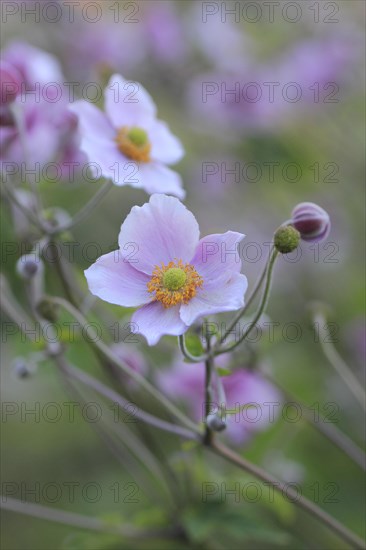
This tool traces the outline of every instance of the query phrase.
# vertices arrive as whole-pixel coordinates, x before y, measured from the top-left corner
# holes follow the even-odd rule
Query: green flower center
[[[187,280],[187,276],[184,270],[180,268],[170,268],[164,273],[163,280],[163,284],[165,288],[171,291],[176,291],[183,287]]]
[[[131,142],[135,145],[139,147],[146,145],[148,141],[148,137],[147,132],[143,129],[139,127],[131,127],[128,132],[127,136]]]

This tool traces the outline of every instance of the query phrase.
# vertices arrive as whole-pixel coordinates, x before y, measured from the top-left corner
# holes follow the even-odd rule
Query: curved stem
[[[167,538],[174,537],[174,529],[166,530],[160,529],[147,531],[140,531],[130,524],[114,525],[110,522],[96,517],[92,517],[55,508],[48,507],[38,504],[27,502],[2,495],[0,495],[0,507],[4,510],[10,511],[41,519],[58,523],[78,528],[118,535],[122,537],[137,538],[147,538],[158,537]]]
[[[103,198],[109,191],[112,188],[113,184],[112,180],[107,180],[99,189],[80,211],[76,213],[72,220],[67,224],[55,228],[54,231],[58,233],[61,231],[68,230],[73,227],[79,223],[93,211],[96,206],[100,203]]]
[[[273,487],[274,490],[281,494],[285,493],[292,502],[306,511],[325,525],[335,532],[345,541],[353,547],[361,550],[364,549],[364,541],[335,519],[311,501],[301,495],[286,484],[281,482],[256,465],[243,458],[222,444],[215,441],[209,448],[216,454],[224,458],[241,469]]]
[[[39,219],[32,211],[28,209],[20,202],[16,196],[12,191],[4,180],[2,180],[2,184],[4,189],[4,194],[9,200],[13,202],[16,207],[24,214],[28,221],[38,228],[39,230],[44,231],[45,229]]]
[[[282,387],[282,386],[268,374],[262,370],[259,370],[261,374],[281,391],[289,402],[296,404],[304,414],[303,415],[304,420],[316,429],[319,433],[323,435],[339,449],[343,452],[356,464],[366,471],[366,455],[358,445],[351,439],[333,424],[328,422],[326,418],[319,415],[318,421],[315,418],[314,411],[290,392]]]
[[[262,298],[258,309],[253,319],[250,323],[248,327],[238,341],[235,342],[230,346],[224,349],[218,350],[220,343],[216,344],[213,349],[213,353],[217,355],[232,351],[244,341],[256,325],[261,316],[265,310],[267,305],[270,293],[271,283],[273,270],[276,258],[278,257],[278,251],[274,250],[268,263],[268,267],[266,271],[267,276],[266,283]]]
[[[319,331],[319,339],[323,352],[335,370],[345,383],[354,396],[364,409],[366,404],[366,395],[361,383],[354,375],[353,373],[346,363],[339,354],[333,343],[329,338],[329,334],[325,317],[319,312],[314,317],[314,321],[317,323]]]
[[[68,300],[76,307],[78,305],[73,293],[72,286],[69,281],[68,273],[66,272],[64,264],[62,254],[61,258],[57,252],[57,244],[56,240],[52,240],[49,244],[49,248],[51,248],[51,258],[47,254],[46,258],[51,265],[54,265],[56,271],[58,275]]]
[[[146,476],[145,468],[155,475],[155,479],[163,482],[163,476],[157,475],[158,471],[154,467],[154,463],[149,469],[149,462],[154,459],[145,445],[135,453],[131,451],[132,446],[128,444],[128,436],[132,437],[132,433],[122,422],[117,424],[114,422],[109,424],[104,420],[104,411],[100,422],[95,422],[91,423],[94,431],[101,439],[108,448],[111,453],[121,465],[128,474],[137,482],[141,483],[144,488],[144,493],[150,500],[150,502],[155,504],[157,499],[156,491],[156,487],[151,484],[150,476]],[[72,395],[78,403],[83,406],[90,401],[85,400],[83,391],[79,390],[77,382],[66,371],[62,371],[59,364],[55,361],[55,357],[51,359],[56,363],[68,393]],[[158,499],[163,497],[162,491],[159,491]],[[61,357],[64,360],[63,354]]]
[[[203,362],[207,359],[207,355],[197,356],[192,355],[188,350],[186,346],[184,334],[179,336],[178,337],[178,341],[179,347],[181,351],[185,358],[189,360],[190,362],[199,363]]]
[[[90,325],[81,313],[77,309],[64,299],[55,297],[48,297],[49,300],[55,304],[57,304],[70,313],[79,323],[83,327],[88,329],[88,336],[87,340],[90,345],[94,346],[107,358],[116,366],[122,370],[126,374],[134,380],[157,400],[164,405],[167,410],[191,430],[201,435],[201,432],[198,426],[193,422],[183,413],[168,399],[145,378],[136,371],[134,371],[122,362],[110,349],[105,343],[101,341],[99,336],[96,333],[94,339],[90,335]]]
[[[89,387],[112,402],[117,403],[120,408],[123,409],[131,404],[118,393],[103,384],[98,380],[92,377],[83,371],[74,366],[63,365],[63,369],[68,375]],[[170,432],[188,439],[198,439],[195,433],[185,428],[180,427],[160,419],[157,417],[138,408],[136,408],[133,413],[134,416],[142,421],[159,429]]]
[[[254,300],[265,278],[267,271],[268,265],[272,255],[273,246],[270,251],[268,260],[265,265],[258,279],[252,292],[245,305],[236,315],[233,319],[229,326],[219,340],[219,344],[222,344],[230,333],[231,333],[236,326],[240,320],[245,314]]]

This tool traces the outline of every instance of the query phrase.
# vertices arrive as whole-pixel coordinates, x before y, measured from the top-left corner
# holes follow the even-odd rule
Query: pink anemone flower
[[[105,301],[125,307],[141,307],[133,314],[132,321],[136,324],[137,332],[143,334],[150,345],[156,344],[162,335],[181,335],[201,316],[240,309],[244,304],[244,296],[247,286],[247,279],[241,272],[241,262],[238,245],[245,235],[230,231],[223,234],[213,234],[200,239],[198,223],[192,214],[177,198],[155,193],[143,207],[134,206],[122,225],[119,236],[119,250],[101,256],[85,273],[90,291]]]

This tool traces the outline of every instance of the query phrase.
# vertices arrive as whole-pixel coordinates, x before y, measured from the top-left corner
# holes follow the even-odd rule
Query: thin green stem
[[[101,341],[99,336],[95,332],[94,339],[90,334],[90,325],[81,313],[71,304],[62,298],[54,297],[48,297],[49,300],[55,304],[57,304],[70,313],[79,323],[83,327],[87,329],[86,333],[88,334],[87,342],[98,349],[110,362],[119,368],[149,393],[162,404],[163,404],[168,411],[190,429],[196,433],[201,434],[199,427],[193,422],[164,395],[158,390],[145,378],[136,371],[133,370],[122,362],[110,349],[105,343]]]
[[[210,428],[207,422],[208,417],[211,411],[212,393],[211,381],[212,377],[212,372],[214,368],[214,358],[209,356],[210,352],[211,344],[210,336],[206,329],[205,333],[206,343],[206,347],[208,354],[208,356],[205,362],[205,423],[206,421],[204,440],[204,444],[211,445],[213,441],[213,432]]]
[[[55,508],[51,508],[38,504],[27,502],[9,497],[4,495],[0,495],[0,508],[32,517],[66,525],[76,528],[108,533],[117,535],[122,537],[137,538],[144,538],[148,539],[154,537],[170,538],[174,536],[174,529],[166,530],[160,529],[147,531],[142,531],[129,524],[113,525],[109,521],[105,521],[97,517],[92,517]]]
[[[273,248],[271,248],[268,260],[265,265],[259,277],[251,294],[246,302],[245,306],[236,314],[233,319],[229,326],[219,340],[219,344],[221,345],[236,326],[240,320],[245,314],[254,300],[257,294],[261,287],[266,275],[269,261],[270,261],[272,254]]]
[[[238,341],[235,342],[230,346],[224,349],[218,349],[220,344],[219,342],[215,345],[212,351],[214,355],[217,355],[225,353],[230,352],[241,344],[248,336],[256,325],[261,316],[264,312],[266,308],[268,301],[270,293],[272,277],[273,270],[275,263],[275,261],[278,256],[278,251],[274,250],[272,254],[268,263],[268,267],[266,271],[266,282],[264,290],[260,304],[256,313],[253,319]]]
[[[47,254],[46,258],[50,264],[54,267],[58,275],[66,295],[67,298],[76,308],[78,305],[74,295],[65,266],[62,256],[60,257],[57,250],[57,244],[56,240],[52,240],[49,244],[49,249],[51,249],[51,257]]]
[[[131,404],[118,393],[103,384],[98,380],[76,367],[63,364],[62,369],[63,371],[86,386],[92,389],[112,402],[116,404],[123,410]],[[138,408],[133,411],[134,416],[143,422],[162,430],[169,432],[188,439],[198,439],[195,433],[190,430],[175,425],[160,419],[157,417]]]
[[[27,336],[30,341],[35,342],[37,338],[36,328],[36,324],[23,309],[17,301],[12,292],[5,275],[1,274],[0,277],[0,303],[1,309],[19,328],[22,333]]]
[[[279,389],[284,395],[287,401],[295,404],[302,412],[303,419],[322,435],[324,436],[354,462],[364,470],[366,469],[366,454],[355,443],[334,424],[330,423],[326,418],[320,415],[318,418],[314,415],[314,410],[312,409],[287,390],[272,377],[261,370],[261,374]]]
[[[39,230],[44,231],[45,229],[37,215],[23,205],[16,196],[5,181],[6,180],[2,179],[2,183],[4,195],[11,201],[12,201],[17,208],[25,215],[29,222],[36,226]]]
[[[101,422],[93,422],[92,427],[124,469],[132,478],[143,486],[145,495],[149,497],[152,504],[157,502],[156,487],[151,484],[150,476],[146,475],[145,468],[153,472],[154,468],[148,457],[154,459],[146,446],[141,443],[142,447],[135,453],[132,452],[128,440],[132,433],[123,422],[108,422],[104,419],[110,415],[103,409],[102,411]],[[67,390],[79,404],[83,406],[89,402],[84,394],[85,387],[80,391],[76,382],[59,368],[59,371],[63,378]],[[158,499],[164,497],[160,489]],[[149,469],[149,462],[153,468]],[[60,358],[64,359],[62,354]],[[55,357],[52,358],[55,363]]]
[[[89,215],[101,201],[105,195],[109,192],[113,185],[112,180],[107,180],[99,189],[80,211],[75,214],[71,221],[63,226],[56,227],[53,232],[58,233],[61,231],[68,230],[73,227],[79,223]]]
[[[354,396],[364,409],[366,408],[366,394],[361,383],[354,375],[352,371],[340,355],[331,340],[331,336],[329,333],[325,317],[320,311],[314,315],[314,321],[317,325],[319,332],[319,340],[324,354],[327,358],[332,366],[348,387]]]
[[[341,538],[353,547],[362,550],[366,547],[364,541],[337,520],[331,516],[311,501],[301,495],[290,487],[285,483],[281,482],[256,465],[248,461],[217,441],[214,441],[210,448],[213,452],[227,460],[241,469],[273,487],[274,490],[283,495],[286,494],[287,499],[291,500],[296,505],[309,513],[333,531],[337,533]]]

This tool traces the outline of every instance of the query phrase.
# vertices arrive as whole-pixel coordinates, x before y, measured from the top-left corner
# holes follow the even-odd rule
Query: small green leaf
[[[217,372],[221,378],[222,377],[227,376],[232,374],[232,372],[231,370],[226,368],[218,367],[217,370]]]
[[[195,356],[199,356],[203,354],[205,352],[204,351],[200,338],[197,334],[191,333],[187,335],[186,336],[185,340],[187,348],[190,353]]]

